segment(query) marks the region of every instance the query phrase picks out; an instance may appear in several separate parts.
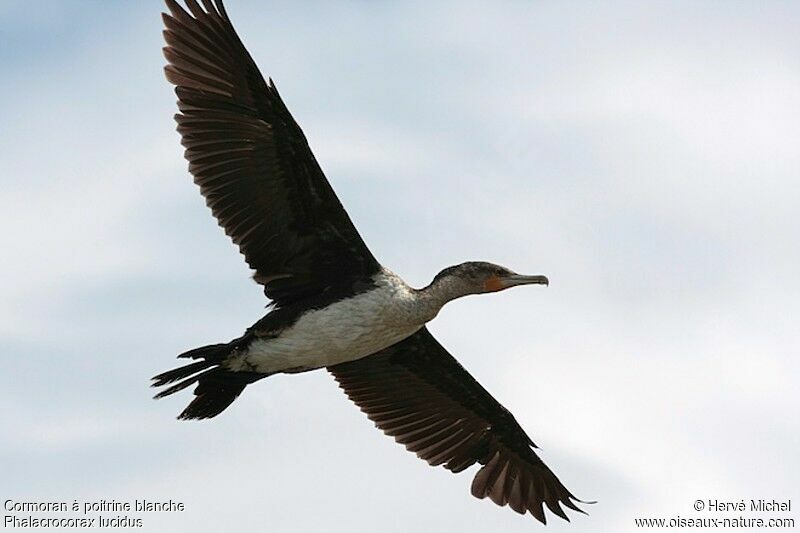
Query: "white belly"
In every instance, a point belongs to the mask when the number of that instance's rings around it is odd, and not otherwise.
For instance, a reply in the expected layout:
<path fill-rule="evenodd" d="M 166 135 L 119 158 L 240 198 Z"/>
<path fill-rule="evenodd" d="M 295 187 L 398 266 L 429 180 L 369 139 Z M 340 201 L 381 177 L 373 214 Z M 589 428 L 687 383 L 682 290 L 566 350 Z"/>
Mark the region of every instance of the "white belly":
<path fill-rule="evenodd" d="M 362 358 L 394 344 L 418 331 L 424 324 L 424 320 L 417 320 L 410 311 L 413 307 L 413 292 L 397 277 L 397 281 L 388 278 L 375 289 L 341 301 L 324 308 L 306 313 L 292 326 L 283 331 L 276 338 L 255 340 L 239 361 L 230 361 L 232 369 L 249 369 L 267 373 L 299 371 L 329 366 Z"/>

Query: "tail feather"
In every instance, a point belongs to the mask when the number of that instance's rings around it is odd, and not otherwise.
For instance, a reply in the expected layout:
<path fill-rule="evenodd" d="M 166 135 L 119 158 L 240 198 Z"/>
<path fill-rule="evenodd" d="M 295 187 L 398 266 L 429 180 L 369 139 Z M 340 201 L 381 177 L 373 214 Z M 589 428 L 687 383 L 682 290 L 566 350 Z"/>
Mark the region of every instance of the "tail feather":
<path fill-rule="evenodd" d="M 210 361 L 202 360 L 170 370 L 153 377 L 152 387 L 160 387 L 191 376 L 200 371 L 214 365 L 216 363 Z M 161 397 L 171 394 L 163 391 L 156 396 Z"/>
<path fill-rule="evenodd" d="M 227 344 L 215 344 L 190 350 L 178 356 L 182 358 L 201 359 L 196 361 L 160 374 L 152 378 L 152 387 L 171 385 L 153 396 L 157 399 L 168 396 L 197 383 L 194 393 L 195 397 L 178 417 L 180 419 L 202 419 L 214 417 L 227 408 L 241 393 L 247 385 L 268 375 L 255 372 L 238 372 L 229 370 L 220 366 L 238 345 L 241 338 Z"/>
<path fill-rule="evenodd" d="M 233 372 L 217 367 L 207 371 L 198 379 L 199 383 L 194 392 L 195 398 L 177 418 L 182 419 L 202 419 L 211 418 L 219 414 L 229 406 L 241 393 L 247 385 L 264 377 L 265 374 L 249 372 Z"/>
<path fill-rule="evenodd" d="M 204 346 L 189 350 L 177 356 L 179 358 L 188 358 L 197 359 L 202 358 L 208 360 L 222 361 L 236 347 L 232 345 L 241 339 L 238 339 L 230 343 L 222 343 Z"/>
<path fill-rule="evenodd" d="M 203 361 L 204 365 L 199 367 L 206 370 L 200 373 L 190 372 L 194 375 L 187 375 L 185 379 L 161 391 L 153 397 L 155 399 L 159 399 L 171 395 L 184 389 L 199 381 L 219 368 L 218 367 L 208 368 L 214 364 Z M 176 373 L 186 371 L 188 374 L 188 368 L 196 365 L 200 363 L 195 363 L 170 371 Z M 169 381 L 162 382 L 156 382 L 151 386 L 162 386 L 172 382 Z M 156 376 L 154 380 L 160 376 Z"/>

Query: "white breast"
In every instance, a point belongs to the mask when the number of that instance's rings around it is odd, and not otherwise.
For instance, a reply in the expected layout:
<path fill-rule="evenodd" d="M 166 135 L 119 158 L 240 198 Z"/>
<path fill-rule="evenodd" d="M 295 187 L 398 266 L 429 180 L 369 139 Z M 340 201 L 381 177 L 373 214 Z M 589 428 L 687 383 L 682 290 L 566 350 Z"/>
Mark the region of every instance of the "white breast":
<path fill-rule="evenodd" d="M 399 277 L 387 271 L 376 276 L 376 289 L 342 300 L 322 309 L 311 311 L 305 314 L 292 326 L 281 332 L 277 338 L 256 340 L 239 360 L 230 362 L 231 368 L 238 370 L 251 369 L 266 373 L 307 370 L 359 359 L 388 347 L 418 331 L 424 324 L 426 320 L 418 318 L 415 309 L 415 294 Z"/>

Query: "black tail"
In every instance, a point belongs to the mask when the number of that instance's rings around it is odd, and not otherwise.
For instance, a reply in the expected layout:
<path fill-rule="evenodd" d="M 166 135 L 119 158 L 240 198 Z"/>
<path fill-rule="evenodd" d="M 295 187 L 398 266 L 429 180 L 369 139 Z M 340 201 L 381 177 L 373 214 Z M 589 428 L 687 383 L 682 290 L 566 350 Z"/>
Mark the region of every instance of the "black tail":
<path fill-rule="evenodd" d="M 234 372 L 221 367 L 222 363 L 238 345 L 242 339 L 238 339 L 226 344 L 215 344 L 194 349 L 177 356 L 181 358 L 190 358 L 199 360 L 152 377 L 154 387 L 170 386 L 155 395 L 156 399 L 171 395 L 196 383 L 198 384 L 194 391 L 196 397 L 177 418 L 182 419 L 202 419 L 214 417 L 223 411 L 236 399 L 246 386 L 266 376 L 266 374 L 251 372 Z"/>

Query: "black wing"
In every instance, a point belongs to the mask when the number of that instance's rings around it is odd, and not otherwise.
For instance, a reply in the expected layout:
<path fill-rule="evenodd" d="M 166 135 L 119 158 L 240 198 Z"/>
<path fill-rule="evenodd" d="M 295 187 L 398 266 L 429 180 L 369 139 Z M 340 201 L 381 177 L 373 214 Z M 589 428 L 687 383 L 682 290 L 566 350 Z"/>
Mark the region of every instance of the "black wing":
<path fill-rule="evenodd" d="M 543 504 L 560 517 L 569 520 L 560 505 L 582 512 L 573 502 L 579 502 L 534 452 L 535 445 L 508 411 L 493 398 L 436 340 L 424 327 L 418 332 L 404 340 L 371 356 L 328 368 L 348 396 L 380 429 L 433 466 L 441 465 L 454 472 L 459 472 L 478 462 L 484 466 L 478 471 L 472 484 L 472 494 L 480 499 L 488 496 L 498 505 L 507 505 L 521 514 L 528 512 L 545 524 Z"/>
<path fill-rule="evenodd" d="M 283 103 L 272 80 L 267 84 L 236 33 L 221 2 L 186 0 L 189 13 L 172 0 L 165 0 L 172 15 L 164 14 L 167 65 L 165 70 L 168 80 L 175 85 L 180 112 L 176 117 L 190 171 L 219 224 L 239 247 L 250 267 L 255 270 L 254 279 L 265 287 L 265 294 L 280 306 L 320 292 L 330 285 L 370 276 L 380 268 L 350 220 L 314 157 L 301 130 Z"/>

